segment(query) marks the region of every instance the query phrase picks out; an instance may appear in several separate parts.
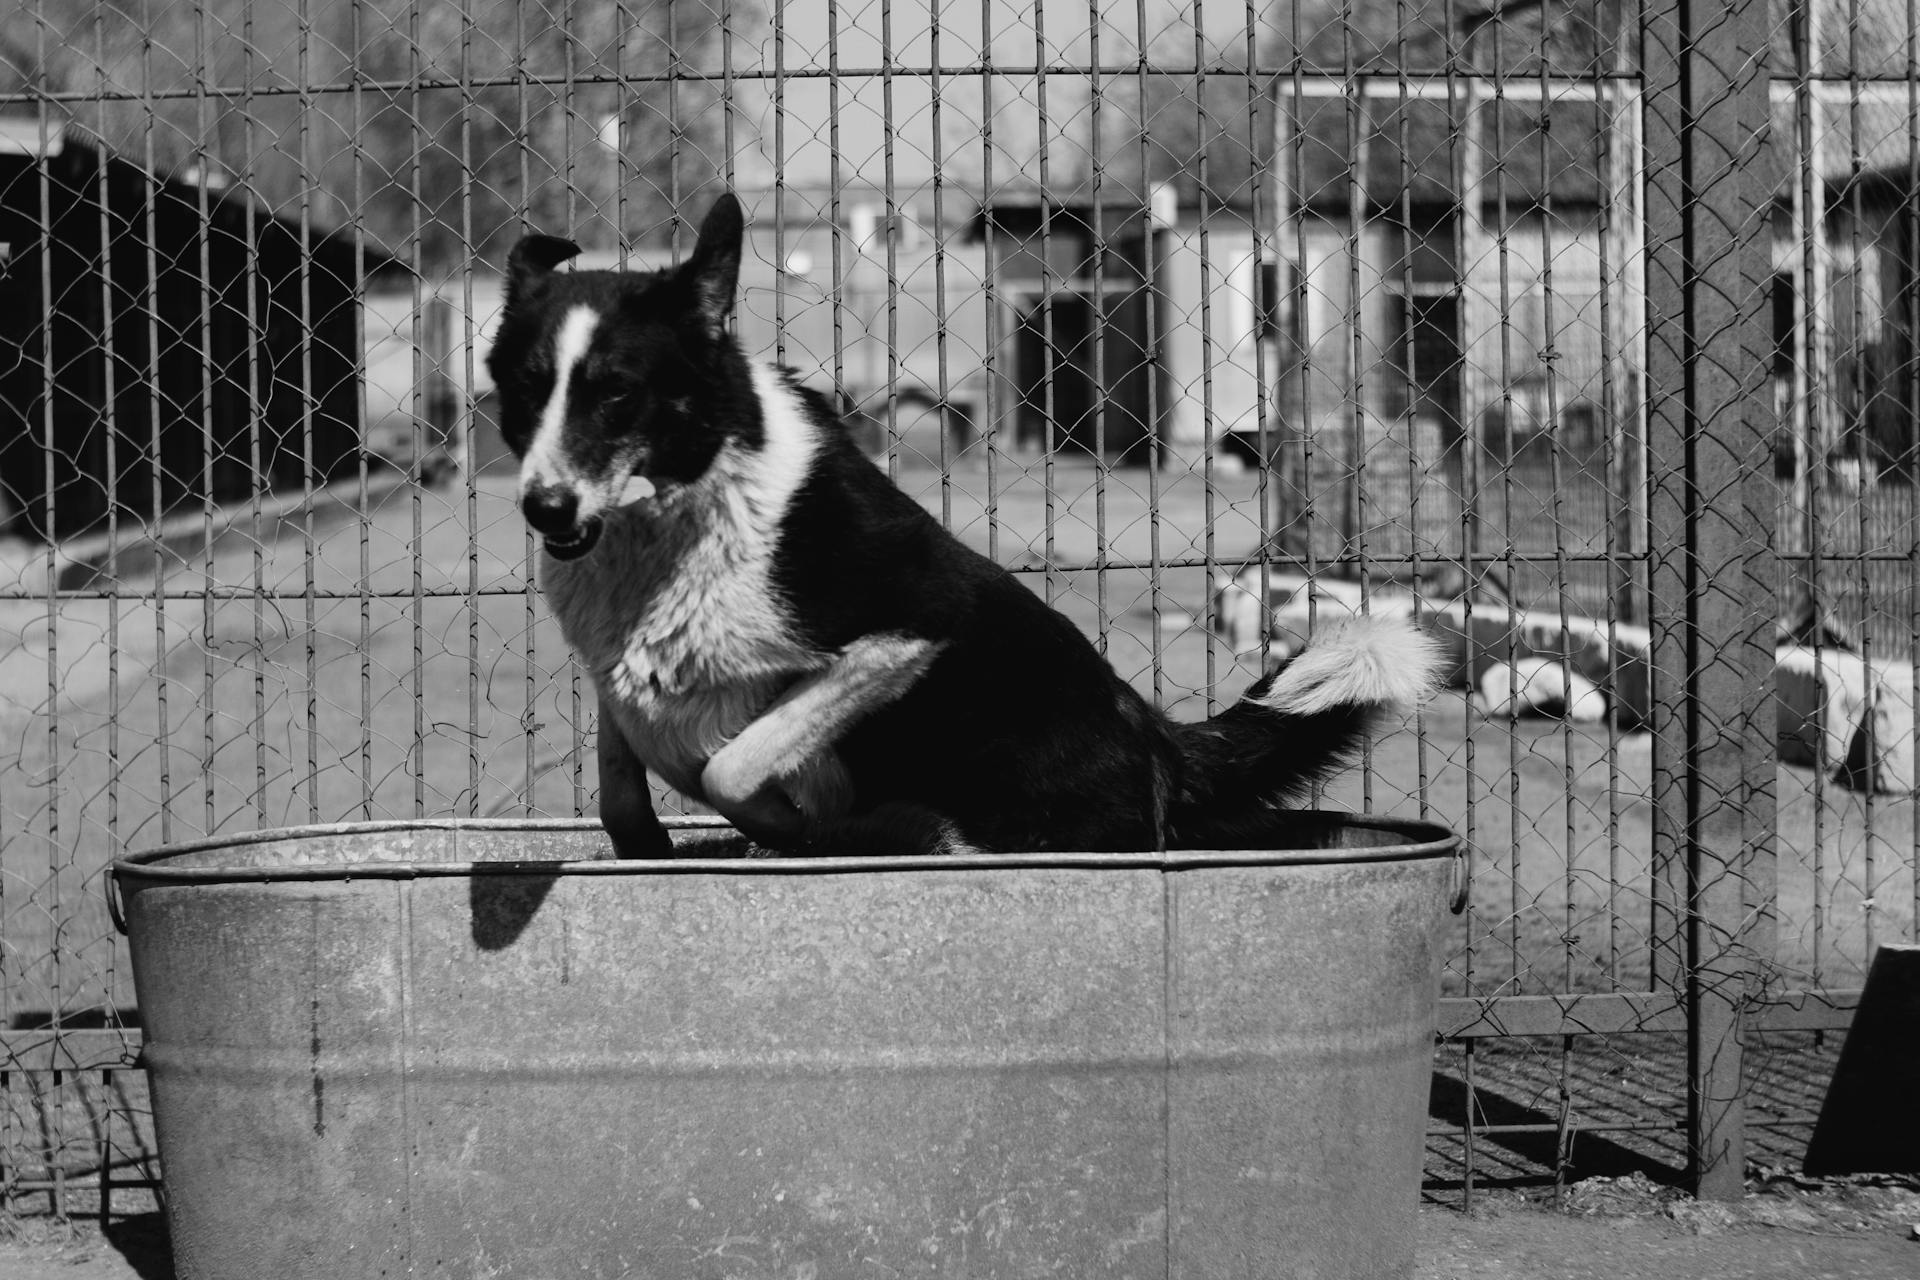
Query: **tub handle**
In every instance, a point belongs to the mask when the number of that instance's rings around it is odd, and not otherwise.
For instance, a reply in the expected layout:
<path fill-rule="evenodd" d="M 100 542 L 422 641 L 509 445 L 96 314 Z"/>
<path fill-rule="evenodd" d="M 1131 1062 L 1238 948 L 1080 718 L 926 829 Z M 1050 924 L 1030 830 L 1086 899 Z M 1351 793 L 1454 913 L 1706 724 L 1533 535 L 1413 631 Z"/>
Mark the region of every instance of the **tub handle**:
<path fill-rule="evenodd" d="M 103 890 L 110 921 L 120 935 L 125 936 L 128 932 L 122 899 L 114 871 L 110 866 L 105 873 Z"/>
<path fill-rule="evenodd" d="M 1463 840 L 1450 864 L 1449 912 L 1455 916 L 1463 913 L 1469 900 L 1472 878 L 1472 848 Z"/>

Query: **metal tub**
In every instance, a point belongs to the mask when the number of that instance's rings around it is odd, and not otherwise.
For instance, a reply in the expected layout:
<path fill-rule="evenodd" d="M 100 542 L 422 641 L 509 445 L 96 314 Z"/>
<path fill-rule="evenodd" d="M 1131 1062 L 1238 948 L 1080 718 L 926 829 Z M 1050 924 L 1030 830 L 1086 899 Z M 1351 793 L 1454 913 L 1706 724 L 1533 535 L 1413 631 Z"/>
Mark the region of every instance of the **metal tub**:
<path fill-rule="evenodd" d="M 684 860 L 615 862 L 596 823 L 428 822 L 295 829 L 167 848 L 113 866 L 133 956 L 176 1261 L 182 1280 L 409 1275 L 809 1280 L 933 1277 L 1395 1277 L 1411 1272 L 1442 918 L 1465 882 L 1456 839 L 1432 824 L 1301 813 L 1278 821 L 1268 850 L 864 860 L 745 858 L 731 832 L 691 823 L 675 832 Z"/>

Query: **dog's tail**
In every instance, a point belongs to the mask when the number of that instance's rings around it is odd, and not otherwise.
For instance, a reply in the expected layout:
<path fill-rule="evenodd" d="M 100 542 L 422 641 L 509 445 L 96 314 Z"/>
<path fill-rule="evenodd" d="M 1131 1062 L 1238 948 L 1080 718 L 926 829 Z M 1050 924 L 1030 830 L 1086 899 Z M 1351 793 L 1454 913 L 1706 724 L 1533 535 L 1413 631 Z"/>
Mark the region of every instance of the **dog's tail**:
<path fill-rule="evenodd" d="M 1268 807 L 1299 798 L 1309 786 L 1348 764 L 1383 720 L 1409 712 L 1434 689 L 1442 661 L 1434 640 L 1407 619 L 1357 616 L 1321 627 L 1309 646 L 1255 683 L 1238 702 L 1206 722 L 1173 726 L 1184 759 L 1183 781 L 1168 814 L 1168 838 L 1173 844 L 1197 848 L 1230 838 L 1236 829 L 1255 827 Z"/>

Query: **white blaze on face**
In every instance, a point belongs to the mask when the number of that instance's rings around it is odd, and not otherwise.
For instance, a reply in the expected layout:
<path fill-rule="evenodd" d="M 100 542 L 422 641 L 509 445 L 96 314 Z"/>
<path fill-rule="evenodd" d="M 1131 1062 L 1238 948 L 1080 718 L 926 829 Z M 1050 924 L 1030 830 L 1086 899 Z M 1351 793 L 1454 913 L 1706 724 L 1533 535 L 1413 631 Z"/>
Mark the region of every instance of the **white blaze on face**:
<path fill-rule="evenodd" d="M 586 509 L 588 495 L 579 486 L 578 477 L 563 449 L 570 383 L 574 371 L 588 351 L 599 320 L 599 313 L 589 306 L 579 305 L 566 311 L 554 340 L 554 382 L 550 396 L 541 413 L 536 433 L 524 457 L 520 475 L 520 488 L 523 493 L 535 483 L 553 487 L 573 487 L 581 494 L 583 517 L 591 512 Z"/>

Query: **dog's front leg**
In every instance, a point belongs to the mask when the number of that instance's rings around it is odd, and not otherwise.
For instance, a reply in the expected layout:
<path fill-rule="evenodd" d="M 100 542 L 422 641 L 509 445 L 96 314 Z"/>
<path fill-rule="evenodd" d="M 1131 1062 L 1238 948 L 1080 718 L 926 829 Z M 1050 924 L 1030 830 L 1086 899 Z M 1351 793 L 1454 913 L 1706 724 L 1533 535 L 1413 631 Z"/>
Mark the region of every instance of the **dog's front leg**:
<path fill-rule="evenodd" d="M 624 859 L 650 859 L 672 857 L 671 840 L 654 811 L 645 766 L 633 751 L 615 712 L 603 695 L 599 702 L 597 743 L 601 823 L 612 839 L 617 857 Z"/>
<path fill-rule="evenodd" d="M 822 670 L 799 681 L 708 760 L 700 780 L 705 800 L 748 835 L 764 843 L 785 844 L 803 835 L 808 822 L 830 815 L 804 812 L 793 796 L 815 788 L 783 785 L 787 780 L 845 782 L 831 753 L 835 744 L 858 720 L 901 697 L 932 664 L 941 646 L 928 640 L 899 633 L 878 633 L 851 642 Z"/>

